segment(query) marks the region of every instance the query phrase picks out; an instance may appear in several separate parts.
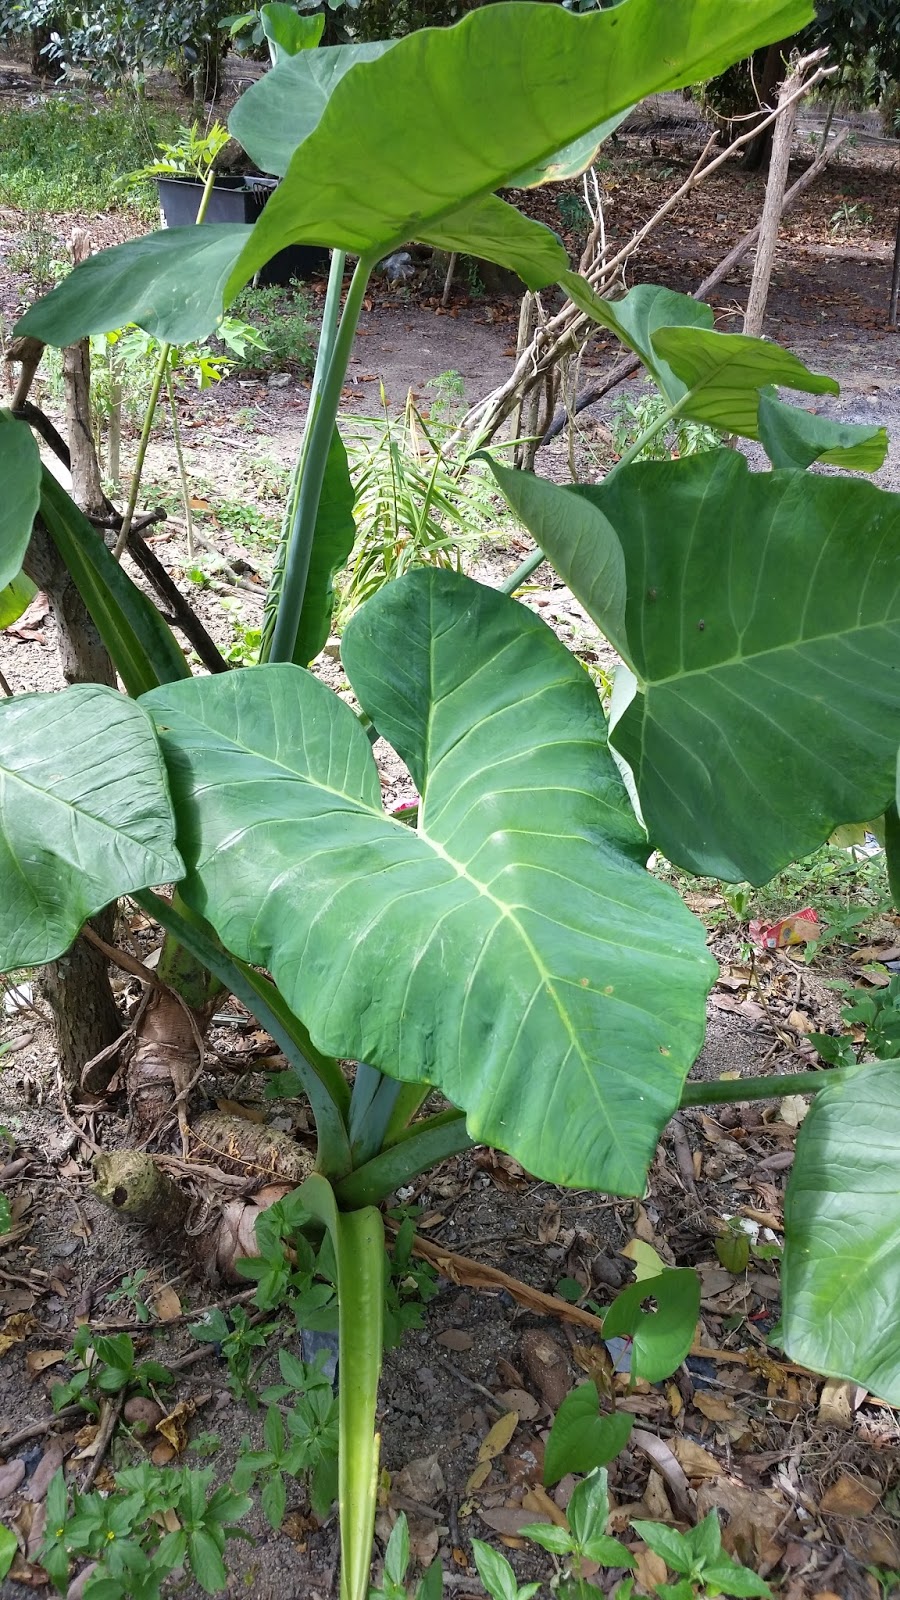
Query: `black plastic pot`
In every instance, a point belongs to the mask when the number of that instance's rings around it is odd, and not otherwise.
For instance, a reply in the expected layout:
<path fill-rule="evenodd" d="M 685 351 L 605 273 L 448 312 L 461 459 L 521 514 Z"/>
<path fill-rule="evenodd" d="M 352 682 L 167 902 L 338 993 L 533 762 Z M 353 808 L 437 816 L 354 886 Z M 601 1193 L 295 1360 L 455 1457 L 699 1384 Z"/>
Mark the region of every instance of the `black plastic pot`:
<path fill-rule="evenodd" d="M 223 176 L 215 180 L 204 222 L 254 224 L 277 185 L 276 178 Z M 256 281 L 262 286 L 288 284 L 293 277 L 304 280 L 316 274 L 327 272 L 329 260 L 328 248 L 317 246 L 292 245 L 277 253 L 260 271 Z M 197 179 L 161 177 L 157 179 L 160 202 L 166 225 L 170 227 L 195 224 L 203 186 Z"/>

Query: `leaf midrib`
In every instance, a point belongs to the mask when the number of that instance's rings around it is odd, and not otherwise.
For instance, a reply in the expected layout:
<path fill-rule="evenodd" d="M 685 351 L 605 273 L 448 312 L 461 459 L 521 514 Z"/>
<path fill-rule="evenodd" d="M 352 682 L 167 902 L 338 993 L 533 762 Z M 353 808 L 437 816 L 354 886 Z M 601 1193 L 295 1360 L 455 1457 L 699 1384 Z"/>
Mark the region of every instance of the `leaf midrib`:
<path fill-rule="evenodd" d="M 671 673 L 665 677 L 643 677 L 640 684 L 645 693 L 694 678 L 707 679 L 727 669 L 755 664 L 763 661 L 767 658 L 790 652 L 797 652 L 811 646 L 833 642 L 841 643 L 868 633 L 900 627 L 900 615 L 886 617 L 878 621 L 860 625 L 847 629 L 812 635 L 802 639 L 792 640 L 749 654 L 739 654 L 717 661 L 710 665 L 694 667 Z"/>

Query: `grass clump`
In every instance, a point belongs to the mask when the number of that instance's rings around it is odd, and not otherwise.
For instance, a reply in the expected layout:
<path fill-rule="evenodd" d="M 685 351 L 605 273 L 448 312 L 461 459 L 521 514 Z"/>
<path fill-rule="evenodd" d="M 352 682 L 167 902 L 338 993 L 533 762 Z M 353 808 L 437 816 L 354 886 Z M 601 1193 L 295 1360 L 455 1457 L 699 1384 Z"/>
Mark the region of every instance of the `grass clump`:
<path fill-rule="evenodd" d="M 5 205 L 31 213 L 97 213 L 110 210 L 129 210 L 145 220 L 154 220 L 158 209 L 155 187 L 151 181 L 129 183 L 126 176 L 145 164 L 157 144 L 175 125 L 175 115 L 140 107 L 123 99 L 101 106 L 79 96 L 58 92 L 34 105 L 0 110 L 0 200 Z"/>

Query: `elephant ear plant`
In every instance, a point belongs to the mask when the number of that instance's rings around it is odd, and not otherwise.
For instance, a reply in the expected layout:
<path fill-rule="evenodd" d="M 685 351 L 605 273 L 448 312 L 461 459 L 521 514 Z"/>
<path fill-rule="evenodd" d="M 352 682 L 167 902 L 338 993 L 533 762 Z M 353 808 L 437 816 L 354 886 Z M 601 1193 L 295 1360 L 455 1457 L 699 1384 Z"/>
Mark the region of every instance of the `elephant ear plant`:
<path fill-rule="evenodd" d="M 309 1228 L 330 1233 L 337 1270 L 341 1348 L 339 1489 L 344 1600 L 366 1595 L 377 1482 L 376 1393 L 382 1342 L 384 1239 L 378 1204 L 399 1186 L 475 1139 L 495 1144 L 547 1181 L 640 1196 L 658 1137 L 679 1105 L 803 1089 L 822 1090 L 801 1134 L 788 1203 L 783 1342 L 793 1356 L 900 1398 L 900 1230 L 895 1155 L 900 1089 L 895 1063 L 744 1084 L 686 1084 L 703 1037 L 705 996 L 714 973 L 702 926 L 644 866 L 653 847 L 691 868 L 759 882 L 841 824 L 891 810 L 900 732 L 900 501 L 856 479 L 808 477 L 813 460 L 873 468 L 884 455 L 878 430 L 842 430 L 781 400 L 775 385 L 819 395 L 837 386 L 773 345 L 715 332 L 708 312 L 672 292 L 644 287 L 612 305 L 572 274 L 560 241 L 493 193 L 587 165 L 610 126 L 642 95 L 704 78 L 810 20 L 806 0 L 629 0 L 585 17 L 545 5 L 499 4 L 391 44 L 279 53 L 276 66 L 237 103 L 230 125 L 256 161 L 285 179 L 255 226 L 173 229 L 93 256 L 24 317 L 17 330 L 60 345 L 133 321 L 168 342 L 205 336 L 252 273 L 283 245 L 306 240 L 334 247 L 318 361 L 259 668 L 191 678 L 172 634 L 48 473 L 22 423 L 1 421 L 0 580 L 16 578 L 38 514 L 74 575 L 132 699 L 98 687 L 0 703 L 0 830 L 6 867 L 0 889 L 0 967 L 36 964 L 64 952 L 85 917 L 128 892 L 195 958 L 248 1005 L 285 1051 L 317 1123 L 317 1167 L 298 1192 Z M 377 259 L 412 238 L 500 261 L 537 289 L 556 279 L 639 354 L 667 400 L 664 417 L 692 417 L 762 441 L 779 470 L 752 475 L 730 450 L 658 467 L 623 462 L 599 489 L 564 489 L 496 468 L 503 491 L 550 558 L 623 657 L 610 735 L 590 678 L 547 627 L 511 597 L 447 572 L 416 571 L 383 590 L 350 621 L 341 650 L 362 718 L 306 670 L 329 630 L 332 580 L 352 545 L 346 460 L 335 422 L 340 390 L 369 274 Z M 376 729 L 404 759 L 420 796 L 413 824 L 384 814 L 370 737 Z M 344 251 L 359 257 L 341 312 Z M 338 1061 L 358 1059 L 352 1090 Z M 173 901 L 151 892 L 165 882 L 179 885 Z M 435 1088 L 449 1104 L 422 1113 Z"/>

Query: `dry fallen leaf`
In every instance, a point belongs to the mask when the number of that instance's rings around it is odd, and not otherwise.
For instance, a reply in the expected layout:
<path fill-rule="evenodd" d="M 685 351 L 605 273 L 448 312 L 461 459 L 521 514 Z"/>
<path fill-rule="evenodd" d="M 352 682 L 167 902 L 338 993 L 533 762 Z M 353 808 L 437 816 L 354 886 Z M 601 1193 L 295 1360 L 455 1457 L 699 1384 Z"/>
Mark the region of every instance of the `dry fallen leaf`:
<path fill-rule="evenodd" d="M 492 1467 L 492 1461 L 484 1461 L 477 1464 L 467 1479 L 465 1487 L 466 1493 L 472 1493 L 480 1489 L 490 1475 Z"/>
<path fill-rule="evenodd" d="M 718 1477 L 721 1473 L 721 1466 L 710 1453 L 687 1437 L 676 1437 L 672 1443 L 672 1451 L 688 1478 L 702 1479 Z"/>
<path fill-rule="evenodd" d="M 392 1478 L 392 1490 L 397 1494 L 429 1506 L 445 1491 L 445 1480 L 436 1455 L 432 1454 L 413 1459 Z"/>
<path fill-rule="evenodd" d="M 0 1356 L 6 1354 L 14 1345 L 23 1341 L 37 1326 L 36 1318 L 29 1312 L 20 1312 L 9 1316 L 0 1331 Z"/>
<path fill-rule="evenodd" d="M 818 1505 L 821 1513 L 843 1517 L 861 1517 L 869 1515 L 880 1502 L 881 1494 L 879 1487 L 873 1478 L 864 1480 L 844 1472 L 826 1491 Z"/>
<path fill-rule="evenodd" d="M 729 1400 L 702 1390 L 697 1390 L 694 1395 L 692 1403 L 697 1410 L 711 1421 L 726 1422 L 734 1420 L 735 1414 L 735 1407 Z"/>
<path fill-rule="evenodd" d="M 175 1454 L 181 1454 L 185 1449 L 188 1442 L 187 1423 L 194 1413 L 196 1407 L 190 1402 L 179 1402 L 172 1411 L 157 1424 L 156 1430 L 171 1447 Z M 156 1452 L 152 1454 L 154 1461 Z"/>
<path fill-rule="evenodd" d="M 790 1127 L 798 1127 L 804 1120 L 810 1108 L 810 1103 L 807 1097 L 800 1095 L 791 1095 L 783 1098 L 780 1103 L 779 1114 L 782 1121 Z"/>
<path fill-rule="evenodd" d="M 525 1390 L 517 1387 L 505 1390 L 497 1395 L 497 1402 L 509 1411 L 515 1411 L 522 1420 L 532 1420 L 537 1417 L 541 1409 L 537 1400 Z"/>
<path fill-rule="evenodd" d="M 492 1427 L 480 1446 L 477 1458 L 479 1462 L 489 1462 L 505 1451 L 511 1440 L 520 1420 L 518 1412 L 510 1411 L 501 1416 Z"/>
<path fill-rule="evenodd" d="M 635 1575 L 638 1587 L 648 1594 L 654 1592 L 654 1585 L 665 1583 L 667 1576 L 666 1562 L 643 1544 L 639 1544 L 635 1549 L 636 1562 Z"/>
<path fill-rule="evenodd" d="M 30 1374 L 34 1376 L 66 1359 L 70 1352 L 66 1350 L 29 1351 L 26 1356 L 26 1366 Z"/>
<path fill-rule="evenodd" d="M 182 1309 L 180 1298 L 172 1287 L 165 1287 L 151 1300 L 151 1308 L 161 1323 L 170 1322 L 182 1315 Z"/>
<path fill-rule="evenodd" d="M 435 1342 L 457 1352 L 465 1352 L 472 1349 L 474 1340 L 470 1334 L 462 1330 L 450 1328 L 437 1335 Z"/>
<path fill-rule="evenodd" d="M 823 1386 L 818 1407 L 818 1420 L 823 1425 L 847 1430 L 851 1429 L 854 1406 L 853 1401 L 857 1385 L 847 1380 L 828 1379 Z"/>

